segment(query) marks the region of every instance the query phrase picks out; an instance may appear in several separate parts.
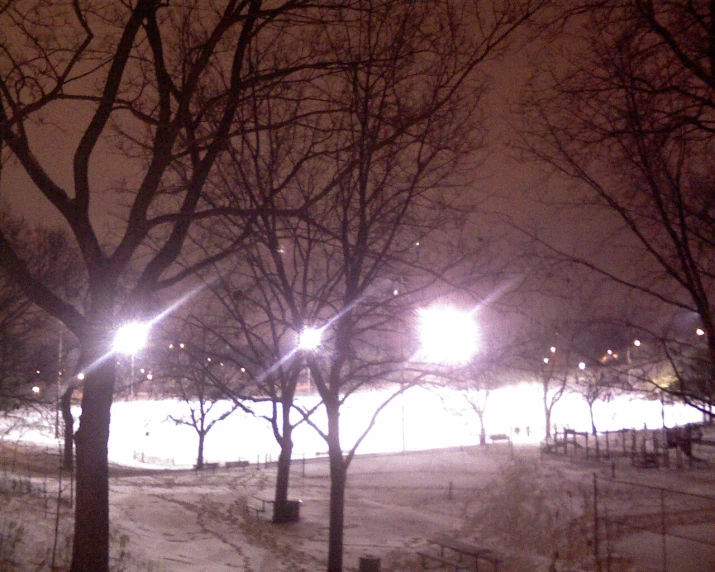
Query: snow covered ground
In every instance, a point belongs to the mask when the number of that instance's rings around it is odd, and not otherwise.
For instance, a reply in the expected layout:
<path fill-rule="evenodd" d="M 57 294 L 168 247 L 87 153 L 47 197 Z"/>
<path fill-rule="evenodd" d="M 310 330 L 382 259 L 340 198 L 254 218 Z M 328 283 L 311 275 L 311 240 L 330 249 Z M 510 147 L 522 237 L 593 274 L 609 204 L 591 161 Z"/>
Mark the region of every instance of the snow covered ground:
<path fill-rule="evenodd" d="M 478 444 L 479 427 L 478 418 L 461 392 L 447 389 L 414 387 L 391 403 L 379 416 L 377 423 L 358 450 L 360 454 L 410 451 Z M 171 400 L 156 401 L 117 401 L 113 407 L 109 449 L 111 461 L 120 464 L 132 464 L 138 460 L 163 466 L 189 467 L 195 463 L 197 437 L 193 429 L 175 424 L 169 417 L 187 416 L 187 404 Z M 221 462 L 242 459 L 252 461 L 277 458 L 278 449 L 269 425 L 261 416 L 269 413 L 269 404 L 256 404 L 254 416 L 238 411 L 212 429 L 206 440 L 205 458 L 209 462 Z M 538 386 L 524 384 L 494 391 L 489 395 L 485 416 L 487 434 L 510 433 L 516 441 L 538 443 L 544 436 L 543 413 Z M 610 402 L 595 404 L 596 423 L 599 430 L 612 430 L 624 428 L 661 427 L 661 403 L 618 396 Z M 366 426 L 373 412 L 387 396 L 383 391 L 357 393 L 346 401 L 341 417 L 343 449 L 350 449 Z M 555 408 L 553 423 L 582 431 L 590 431 L 590 419 L 587 406 L 579 395 L 565 395 Z M 303 423 L 294 432 L 294 454 L 296 458 L 311 457 L 327 450 L 327 446 L 312 428 Z M 681 404 L 665 405 L 665 418 L 667 426 L 702 421 L 701 413 Z M 304 395 L 298 399 L 309 404 L 316 398 Z M 224 410 L 217 406 L 212 413 L 217 416 Z M 520 430 L 518 436 L 513 433 L 517 426 Z"/>
<path fill-rule="evenodd" d="M 588 510 L 594 473 L 606 482 L 615 468 L 618 479 L 699 493 L 712 493 L 715 477 L 711 467 L 686 471 L 638 469 L 622 458 L 616 465 L 540 455 L 536 443 L 542 434 L 540 402 L 535 387 L 523 386 L 492 394 L 487 409 L 487 433 L 511 433 L 521 427 L 513 448 L 504 442 L 478 448 L 478 419 L 458 392 L 416 389 L 390 406 L 363 445 L 349 472 L 346 510 L 345 569 L 355 571 L 362 556 L 373 555 L 381 559 L 383 571 L 422 571 L 418 552 L 427 549 L 426 540 L 445 531 L 493 549 L 503 557 L 501 572 L 547 571 L 557 550 L 556 571 L 592 570 Z M 112 463 L 156 469 L 148 473 L 111 477 L 112 550 L 119 570 L 151 570 L 159 572 L 237 571 L 270 572 L 312 572 L 324 569 L 327 551 L 329 478 L 326 458 L 314 456 L 326 447 L 307 426 L 298 430 L 290 496 L 301 501 L 300 522 L 275 527 L 265 517 L 245 511 L 254 497 L 271 498 L 276 469 L 265 461 L 277 452 L 265 420 L 239 413 L 216 426 L 208 436 L 206 456 L 209 462 L 249 459 L 249 467 L 196 472 L 189 469 L 195 461 L 196 438 L 191 430 L 166 419 L 177 416 L 184 405 L 170 400 L 154 401 L 119 401 L 113 406 L 110 453 Z M 65 540 L 71 532 L 71 508 L 61 504 L 58 521 L 53 484 L 34 476 L 28 479 L 37 490 L 50 490 L 49 494 L 0 495 L 0 553 L 12 538 L 11 522 L 24 526 L 18 561 L 7 570 L 37 570 L 40 560 L 49 563 L 53 553 L 58 563 L 67 558 Z M 661 538 L 656 518 L 653 527 L 637 535 L 614 532 L 612 570 L 660 570 Z M 661 426 L 660 402 L 635 402 L 622 399 L 598 407 L 598 428 Z M 668 539 L 668 572 L 701 572 L 715 569 L 713 547 Z M 349 446 L 382 396 L 376 392 L 356 396 L 343 414 L 343 442 Z M 39 418 L 6 432 L 6 442 L 17 438 L 46 444 L 49 452 L 57 449 L 52 415 L 45 423 Z M 591 427 L 587 409 L 576 396 L 567 396 L 556 408 L 554 423 L 580 430 Z M 707 518 L 677 523 L 709 538 L 715 538 L 715 506 Z M 683 407 L 665 406 L 666 423 L 700 421 L 700 415 Z M 0 470 L 8 483 L 24 473 L 20 460 L 9 474 L 7 455 Z M 51 541 L 56 522 L 60 523 L 59 544 L 54 552 Z M 630 494 L 628 502 L 636 502 L 638 494 Z M 646 489 L 644 502 L 654 494 Z M 65 498 L 70 484 L 63 482 Z"/>

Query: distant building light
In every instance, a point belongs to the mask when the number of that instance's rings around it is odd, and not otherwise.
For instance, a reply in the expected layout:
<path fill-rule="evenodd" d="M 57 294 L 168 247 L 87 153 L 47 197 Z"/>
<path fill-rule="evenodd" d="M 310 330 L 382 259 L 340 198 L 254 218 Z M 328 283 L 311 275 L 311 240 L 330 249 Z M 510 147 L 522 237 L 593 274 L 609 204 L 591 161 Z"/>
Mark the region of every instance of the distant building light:
<path fill-rule="evenodd" d="M 705 333 L 703 329 L 701 328 L 697 328 L 696 330 L 696 334 L 699 336 L 703 336 Z"/>
<path fill-rule="evenodd" d="M 635 347 L 640 347 L 641 343 L 641 341 L 637 339 L 633 342 Z"/>
<path fill-rule="evenodd" d="M 555 353 L 556 349 L 555 345 L 550 347 L 550 352 L 553 353 Z"/>
<path fill-rule="evenodd" d="M 38 394 L 40 393 L 40 388 L 37 386 L 33 386 L 32 388 L 32 392 L 37 395 Z"/>
<path fill-rule="evenodd" d="M 550 363 L 549 362 L 549 358 L 548 357 L 544 357 L 546 358 L 543 358 L 543 362 L 546 364 Z"/>
<path fill-rule="evenodd" d="M 608 355 L 613 355 L 613 351 L 610 349 L 608 349 L 607 352 Z"/>
<path fill-rule="evenodd" d="M 580 370 L 584 370 L 586 368 L 586 364 L 584 362 L 580 362 L 578 365 L 578 366 Z"/>

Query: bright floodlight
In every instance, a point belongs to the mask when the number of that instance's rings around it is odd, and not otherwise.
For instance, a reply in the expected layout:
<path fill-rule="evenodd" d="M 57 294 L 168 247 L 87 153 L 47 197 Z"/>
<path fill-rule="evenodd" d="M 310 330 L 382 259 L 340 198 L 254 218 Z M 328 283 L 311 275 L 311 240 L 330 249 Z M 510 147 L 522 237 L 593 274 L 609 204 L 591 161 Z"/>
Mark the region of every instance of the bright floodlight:
<path fill-rule="evenodd" d="M 299 347 L 303 350 L 313 350 L 319 347 L 322 337 L 322 330 L 314 328 L 305 328 L 301 333 L 299 339 Z"/>
<path fill-rule="evenodd" d="M 122 326 L 117 332 L 114 340 L 113 349 L 117 352 L 129 355 L 133 355 L 146 346 L 147 342 L 150 325 L 145 323 L 135 322 L 129 322 Z"/>
<path fill-rule="evenodd" d="M 419 311 L 420 321 L 420 334 L 422 349 L 422 355 L 426 361 L 435 363 L 456 364 L 467 362 L 477 350 L 479 345 L 479 331 L 472 312 L 465 312 L 449 307 L 433 307 Z"/>

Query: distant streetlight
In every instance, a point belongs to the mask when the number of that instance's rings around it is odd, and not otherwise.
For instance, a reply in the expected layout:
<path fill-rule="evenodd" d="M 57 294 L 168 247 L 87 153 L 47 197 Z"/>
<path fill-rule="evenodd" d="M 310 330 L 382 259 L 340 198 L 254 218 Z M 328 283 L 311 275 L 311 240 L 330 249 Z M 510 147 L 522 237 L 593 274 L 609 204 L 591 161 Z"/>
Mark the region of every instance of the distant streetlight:
<path fill-rule="evenodd" d="M 472 311 L 465 312 L 446 306 L 425 308 L 419 312 L 420 324 L 421 354 L 426 361 L 447 364 L 458 364 L 468 362 L 478 349 L 480 339 L 479 330 Z"/>
<path fill-rule="evenodd" d="M 299 349 L 306 351 L 316 350 L 320 345 L 322 340 L 322 329 L 308 327 L 303 329 L 299 337 Z"/>
<path fill-rule="evenodd" d="M 133 396 L 134 390 L 133 386 L 134 380 L 134 376 L 135 354 L 147 345 L 150 324 L 139 322 L 128 322 L 119 328 L 115 336 L 113 347 L 115 352 L 122 353 L 131 357 L 130 388 L 130 395 Z"/>
<path fill-rule="evenodd" d="M 148 340 L 148 336 L 150 328 L 150 324 L 138 322 L 130 322 L 123 325 L 117 330 L 113 344 L 113 348 L 115 352 L 122 353 L 128 355 L 133 355 L 146 346 Z"/>
<path fill-rule="evenodd" d="M 578 368 L 581 370 L 585 370 L 586 366 L 586 365 L 583 361 L 578 364 Z"/>
<path fill-rule="evenodd" d="M 298 344 L 299 349 L 303 351 L 312 351 L 318 348 L 321 343 L 323 330 L 318 328 L 307 327 L 302 330 L 299 337 Z M 311 391 L 312 382 L 310 366 L 307 367 L 308 374 L 308 392 Z"/>
<path fill-rule="evenodd" d="M 702 328 L 697 328 L 696 331 L 696 335 L 701 336 L 702 336 L 706 333 L 705 332 Z"/>

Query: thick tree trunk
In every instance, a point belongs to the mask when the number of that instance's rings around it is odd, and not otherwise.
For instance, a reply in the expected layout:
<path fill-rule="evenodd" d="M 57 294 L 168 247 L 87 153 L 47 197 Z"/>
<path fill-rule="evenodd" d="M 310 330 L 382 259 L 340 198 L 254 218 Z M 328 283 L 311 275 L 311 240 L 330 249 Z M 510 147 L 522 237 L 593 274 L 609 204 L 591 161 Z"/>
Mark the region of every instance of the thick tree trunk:
<path fill-rule="evenodd" d="M 290 521 L 290 514 L 287 506 L 289 486 L 292 451 L 293 446 L 292 439 L 292 427 L 283 427 L 283 438 L 281 444 L 281 451 L 278 459 L 276 483 L 275 489 L 273 523 L 278 524 L 284 523 Z"/>
<path fill-rule="evenodd" d="M 82 409 L 79 428 L 75 436 L 76 456 L 76 493 L 75 526 L 71 572 L 107 572 L 109 564 L 109 495 L 108 472 L 108 441 L 115 368 L 113 359 L 105 359 L 101 364 L 87 374 L 83 388 Z"/>
<path fill-rule="evenodd" d="M 60 409 L 63 420 L 64 438 L 64 443 L 62 465 L 62 469 L 71 473 L 74 468 L 74 419 L 71 410 L 71 401 L 74 388 L 69 386 L 62 396 L 60 402 Z"/>
<path fill-rule="evenodd" d="M 337 407 L 334 412 L 328 411 L 328 449 L 330 464 L 330 510 L 329 533 L 328 572 L 342 572 L 343 568 L 344 504 L 347 479 L 347 467 L 344 460 L 339 437 L 339 417 Z"/>
<path fill-rule="evenodd" d="M 347 470 L 340 450 L 336 451 L 330 450 L 330 516 L 329 535 L 328 572 L 343 572 L 343 550 L 345 494 L 347 479 Z"/>

